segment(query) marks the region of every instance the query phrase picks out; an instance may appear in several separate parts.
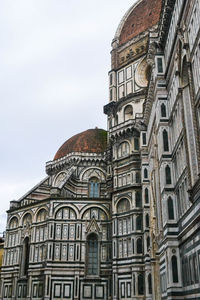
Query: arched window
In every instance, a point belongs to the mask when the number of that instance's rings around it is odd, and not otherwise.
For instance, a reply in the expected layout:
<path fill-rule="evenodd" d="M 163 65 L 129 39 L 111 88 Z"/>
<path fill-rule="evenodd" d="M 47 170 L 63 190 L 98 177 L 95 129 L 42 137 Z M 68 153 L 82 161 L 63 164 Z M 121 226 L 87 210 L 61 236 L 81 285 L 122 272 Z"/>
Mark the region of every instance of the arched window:
<path fill-rule="evenodd" d="M 37 222 L 41 222 L 46 220 L 47 212 L 45 209 L 41 209 L 38 213 L 37 216 Z"/>
<path fill-rule="evenodd" d="M 128 142 L 124 142 L 120 144 L 118 148 L 118 158 L 124 157 L 130 154 L 130 146 Z"/>
<path fill-rule="evenodd" d="M 142 242 L 142 238 L 138 238 L 137 241 L 137 252 L 138 254 L 142 254 L 143 252 Z"/>
<path fill-rule="evenodd" d="M 109 129 L 113 128 L 112 127 L 112 118 L 110 118 L 109 121 Z"/>
<path fill-rule="evenodd" d="M 32 217 L 30 213 L 29 213 L 25 214 L 25 216 L 23 218 L 23 223 L 22 221 L 23 226 L 30 225 L 31 225 L 32 221 Z"/>
<path fill-rule="evenodd" d="M 136 219 L 136 230 L 142 230 L 142 215 L 138 215 Z"/>
<path fill-rule="evenodd" d="M 166 107 L 164 103 L 162 103 L 161 108 L 161 117 L 165 118 L 167 116 L 166 113 Z"/>
<path fill-rule="evenodd" d="M 149 294 L 152 294 L 152 277 L 150 273 L 148 276 L 148 290 Z"/>
<path fill-rule="evenodd" d="M 145 188 L 145 203 L 148 204 L 149 202 L 149 193 L 148 188 Z"/>
<path fill-rule="evenodd" d="M 146 167 L 144 170 L 144 178 L 147 179 L 148 177 L 148 171 Z"/>
<path fill-rule="evenodd" d="M 172 256 L 172 275 L 173 283 L 178 283 L 178 271 L 177 258 L 176 256 Z"/>
<path fill-rule="evenodd" d="M 131 105 L 127 105 L 124 110 L 124 121 L 126 121 L 133 118 L 133 109 Z"/>
<path fill-rule="evenodd" d="M 9 229 L 13 229 L 18 227 L 18 221 L 17 217 L 13 217 L 10 222 L 9 227 Z"/>
<path fill-rule="evenodd" d="M 169 145 L 168 136 L 168 132 L 165 130 L 163 130 L 163 147 L 164 151 L 169 151 Z"/>
<path fill-rule="evenodd" d="M 150 247 L 150 237 L 148 236 L 146 240 L 147 251 L 149 251 Z"/>
<path fill-rule="evenodd" d="M 90 177 L 89 184 L 89 197 L 92 198 L 98 198 L 100 195 L 100 186 L 98 178 L 94 177 L 92 177 L 91 179 Z"/>
<path fill-rule="evenodd" d="M 22 276 L 27 276 L 28 274 L 29 263 L 30 247 L 29 239 L 27 236 L 24 240 L 23 244 L 22 261 Z"/>
<path fill-rule="evenodd" d="M 139 274 L 138 277 L 138 295 L 144 295 L 144 278 L 143 274 Z"/>
<path fill-rule="evenodd" d="M 136 194 L 135 198 L 136 196 L 136 206 L 137 208 L 141 208 L 142 206 L 142 201 L 141 192 L 139 191 L 137 191 Z"/>
<path fill-rule="evenodd" d="M 149 215 L 147 213 L 145 218 L 146 224 L 147 229 L 149 226 Z"/>
<path fill-rule="evenodd" d="M 165 169 L 165 172 L 166 184 L 171 184 L 172 183 L 171 178 L 171 170 L 169 166 L 167 165 Z"/>
<path fill-rule="evenodd" d="M 98 236 L 95 234 L 93 233 L 89 235 L 87 239 L 87 274 L 90 275 L 98 275 L 98 268 L 99 263 L 98 254 Z"/>
<path fill-rule="evenodd" d="M 169 220 L 174 220 L 174 209 L 173 200 L 170 196 L 167 201 L 168 207 L 168 216 Z"/>
<path fill-rule="evenodd" d="M 63 220 L 61 219 L 68 220 L 73 219 L 73 220 L 77 218 L 75 211 L 72 208 L 68 207 L 63 207 L 59 209 L 56 214 L 55 218 L 58 220 Z"/>
<path fill-rule="evenodd" d="M 87 209 L 84 213 L 82 217 L 83 220 L 90 220 L 94 218 L 94 219 L 103 221 L 106 220 L 107 220 L 107 216 L 105 212 L 101 209 L 96 207 L 92 207 L 92 208 Z"/>
<path fill-rule="evenodd" d="M 118 202 L 117 207 L 117 213 L 121 213 L 125 212 L 130 211 L 130 203 L 128 199 L 124 198 L 125 199 L 122 199 Z"/>

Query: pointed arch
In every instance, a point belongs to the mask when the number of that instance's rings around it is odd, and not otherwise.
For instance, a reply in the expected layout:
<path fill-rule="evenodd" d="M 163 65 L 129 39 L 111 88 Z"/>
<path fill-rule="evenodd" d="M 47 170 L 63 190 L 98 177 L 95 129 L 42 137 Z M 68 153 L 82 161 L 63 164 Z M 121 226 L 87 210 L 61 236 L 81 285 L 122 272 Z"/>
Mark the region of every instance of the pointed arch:
<path fill-rule="evenodd" d="M 149 202 L 149 192 L 148 188 L 145 188 L 145 203 L 148 204 Z"/>
<path fill-rule="evenodd" d="M 173 200 L 170 196 L 167 201 L 168 211 L 168 216 L 169 220 L 174 220 L 174 205 Z"/>
<path fill-rule="evenodd" d="M 87 240 L 87 254 L 86 258 L 87 264 L 87 275 L 94 276 L 96 275 L 97 276 L 99 272 L 99 250 L 98 235 L 94 233 L 92 233 L 88 235 Z"/>
<path fill-rule="evenodd" d="M 179 282 L 178 275 L 178 269 L 177 258 L 174 254 L 174 257 L 173 255 L 171 260 L 172 270 L 172 275 L 173 283 L 177 283 Z"/>
<path fill-rule="evenodd" d="M 124 121 L 126 121 L 133 118 L 133 109 L 132 105 L 127 105 L 124 109 Z"/>
<path fill-rule="evenodd" d="M 162 135 L 163 133 L 163 150 L 165 151 L 169 151 L 169 146 L 168 133 L 166 129 L 164 129 Z"/>
<path fill-rule="evenodd" d="M 165 168 L 165 180 L 167 185 L 170 184 L 172 184 L 171 173 L 171 169 L 168 164 Z"/>
<path fill-rule="evenodd" d="M 166 118 L 167 117 L 166 106 L 163 102 L 161 105 L 161 116 L 162 118 Z"/>

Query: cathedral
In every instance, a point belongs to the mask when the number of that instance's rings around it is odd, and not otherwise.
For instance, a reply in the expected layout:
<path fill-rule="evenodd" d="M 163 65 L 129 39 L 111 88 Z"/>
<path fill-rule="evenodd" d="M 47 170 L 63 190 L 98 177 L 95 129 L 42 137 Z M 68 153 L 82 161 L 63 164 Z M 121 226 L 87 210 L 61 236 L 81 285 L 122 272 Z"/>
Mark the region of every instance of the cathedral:
<path fill-rule="evenodd" d="M 46 177 L 17 201 L 11 201 L 8 213 L 3 260 L 0 282 L 0 299 L 57 300 L 120 300 L 166 300 L 185 299 L 200 300 L 200 17 L 200 0 L 138 0 L 127 12 L 120 22 L 112 42 L 111 61 L 111 69 L 109 73 L 109 94 L 107 103 L 104 107 L 104 112 L 107 116 L 107 131 L 97 128 L 87 130 L 72 137 L 59 148 L 52 161 L 46 163 Z"/>

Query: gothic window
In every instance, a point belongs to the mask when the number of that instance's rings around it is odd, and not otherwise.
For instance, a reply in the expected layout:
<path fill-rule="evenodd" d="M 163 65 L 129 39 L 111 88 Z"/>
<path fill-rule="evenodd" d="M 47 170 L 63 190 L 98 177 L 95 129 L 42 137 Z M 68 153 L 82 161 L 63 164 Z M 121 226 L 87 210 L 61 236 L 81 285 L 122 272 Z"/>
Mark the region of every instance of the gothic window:
<path fill-rule="evenodd" d="M 27 276 L 28 274 L 29 262 L 30 248 L 29 239 L 27 236 L 24 240 L 23 244 L 22 261 L 22 276 Z"/>
<path fill-rule="evenodd" d="M 118 148 L 118 158 L 124 157 L 130 154 L 130 146 L 128 142 L 123 142 L 123 144 L 122 142 Z"/>
<path fill-rule="evenodd" d="M 113 128 L 112 127 L 112 118 L 110 118 L 109 121 L 109 129 Z"/>
<path fill-rule="evenodd" d="M 177 258 L 176 256 L 172 256 L 172 261 L 171 259 L 172 267 L 172 275 L 173 283 L 178 283 L 179 279 L 178 281 L 178 271 Z"/>
<path fill-rule="evenodd" d="M 166 106 L 163 102 L 161 105 L 161 117 L 166 118 L 167 114 L 166 116 Z"/>
<path fill-rule="evenodd" d="M 133 118 L 133 109 L 131 105 L 127 105 L 124 110 L 124 121 L 126 121 Z"/>
<path fill-rule="evenodd" d="M 46 220 L 47 213 L 45 209 L 42 209 L 38 212 L 37 217 L 37 222 L 41 222 Z"/>
<path fill-rule="evenodd" d="M 144 278 L 143 274 L 139 274 L 138 277 L 138 295 L 144 295 Z"/>
<path fill-rule="evenodd" d="M 163 65 L 162 58 L 158 57 L 157 60 L 157 65 L 158 73 L 163 73 Z"/>
<path fill-rule="evenodd" d="M 146 167 L 144 170 L 144 178 L 147 179 L 148 177 L 148 171 Z"/>
<path fill-rule="evenodd" d="M 58 221 L 59 220 L 65 219 L 64 220 L 76 219 L 77 217 L 75 212 L 72 208 L 68 207 L 64 207 L 60 208 L 57 212 L 55 217 Z"/>
<path fill-rule="evenodd" d="M 89 181 L 89 197 L 92 198 L 98 198 L 100 195 L 100 185 L 98 181 L 98 178 L 94 177 L 92 177 Z"/>
<path fill-rule="evenodd" d="M 98 275 L 98 266 L 99 262 L 98 255 L 98 236 L 95 234 L 93 233 L 89 235 L 87 239 L 87 275 Z"/>
<path fill-rule="evenodd" d="M 136 219 L 136 230 L 142 230 L 142 215 L 138 215 Z"/>
<path fill-rule="evenodd" d="M 134 138 L 134 148 L 137 152 L 139 149 L 139 138 Z"/>
<path fill-rule="evenodd" d="M 165 130 L 163 130 L 163 147 L 164 151 L 169 151 L 169 145 L 168 136 L 168 132 Z"/>
<path fill-rule="evenodd" d="M 142 238 L 138 238 L 137 241 L 137 252 L 138 254 L 142 254 L 143 252 L 142 242 Z"/>
<path fill-rule="evenodd" d="M 146 133 L 144 133 L 146 132 L 142 133 L 142 141 L 143 145 L 146 145 L 146 141 L 147 143 L 146 138 Z"/>
<path fill-rule="evenodd" d="M 124 198 L 125 199 L 122 199 L 118 202 L 117 207 L 117 213 L 121 213 L 125 212 L 130 211 L 130 203 L 128 199 Z"/>
<path fill-rule="evenodd" d="M 18 226 L 18 221 L 17 217 L 13 217 L 10 222 L 9 227 L 11 229 L 17 228 Z"/>
<path fill-rule="evenodd" d="M 152 294 L 152 277 L 150 273 L 148 276 L 148 290 L 149 294 Z"/>
<path fill-rule="evenodd" d="M 149 226 L 149 215 L 147 213 L 145 218 L 146 224 L 147 229 Z"/>
<path fill-rule="evenodd" d="M 148 188 L 145 188 L 145 203 L 148 204 L 149 202 L 149 193 Z"/>
<path fill-rule="evenodd" d="M 141 193 L 142 192 L 138 191 L 136 193 L 136 206 L 137 208 L 141 208 L 142 206 L 142 200 Z"/>
<path fill-rule="evenodd" d="M 167 165 L 165 169 L 165 174 L 166 184 L 171 184 L 172 183 L 171 178 L 171 170 L 169 166 Z"/>
<path fill-rule="evenodd" d="M 174 209 L 173 200 L 170 196 L 167 201 L 168 207 L 168 216 L 169 220 L 174 220 Z"/>

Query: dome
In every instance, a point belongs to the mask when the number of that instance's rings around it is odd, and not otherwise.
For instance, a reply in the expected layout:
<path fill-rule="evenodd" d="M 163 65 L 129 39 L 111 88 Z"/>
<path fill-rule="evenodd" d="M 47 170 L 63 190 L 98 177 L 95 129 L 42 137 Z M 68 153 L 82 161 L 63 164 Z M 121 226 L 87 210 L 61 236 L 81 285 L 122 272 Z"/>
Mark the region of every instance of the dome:
<path fill-rule="evenodd" d="M 160 17 L 162 5 L 162 0 L 139 0 L 131 7 L 125 15 L 121 22 L 119 26 L 115 37 L 119 40 L 119 45 L 121 45 L 127 42 L 141 33 L 145 31 L 158 23 Z"/>
<path fill-rule="evenodd" d="M 102 129 L 94 128 L 96 129 L 90 129 L 76 135 L 67 140 L 59 149 L 56 154 L 54 158 L 54 160 L 60 159 L 68 154 L 73 152 L 94 153 L 102 153 L 106 150 L 107 144 L 107 131 L 106 131 Z"/>

